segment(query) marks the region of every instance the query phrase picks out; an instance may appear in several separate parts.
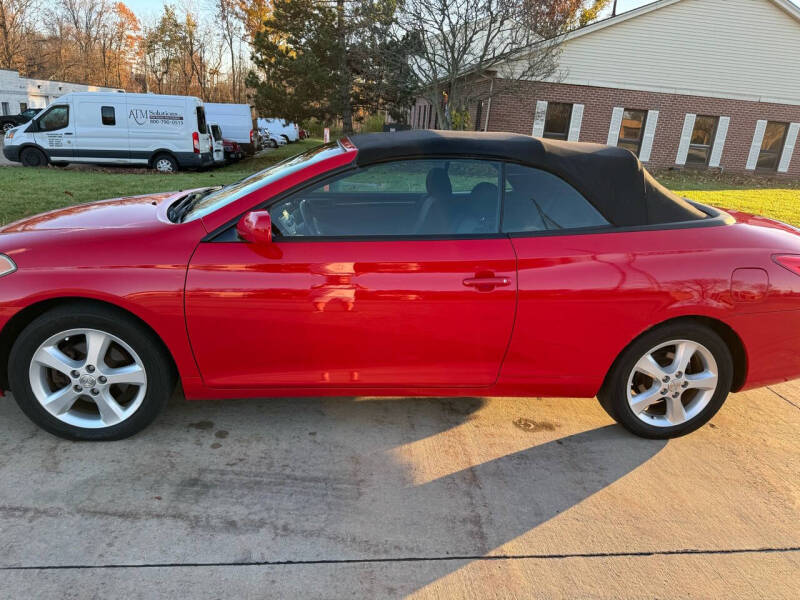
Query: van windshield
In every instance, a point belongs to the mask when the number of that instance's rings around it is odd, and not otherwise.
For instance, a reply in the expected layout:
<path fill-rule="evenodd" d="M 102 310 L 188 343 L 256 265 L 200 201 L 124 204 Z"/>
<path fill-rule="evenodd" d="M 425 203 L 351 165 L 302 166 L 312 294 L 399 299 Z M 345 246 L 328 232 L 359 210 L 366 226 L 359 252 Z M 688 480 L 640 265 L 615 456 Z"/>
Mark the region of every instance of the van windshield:
<path fill-rule="evenodd" d="M 184 212 L 181 221 L 186 222 L 205 216 L 247 195 L 288 175 L 311 165 L 345 152 L 336 141 L 328 144 L 322 145 L 268 167 L 245 178 L 206 195 L 199 197 L 190 209 Z"/>

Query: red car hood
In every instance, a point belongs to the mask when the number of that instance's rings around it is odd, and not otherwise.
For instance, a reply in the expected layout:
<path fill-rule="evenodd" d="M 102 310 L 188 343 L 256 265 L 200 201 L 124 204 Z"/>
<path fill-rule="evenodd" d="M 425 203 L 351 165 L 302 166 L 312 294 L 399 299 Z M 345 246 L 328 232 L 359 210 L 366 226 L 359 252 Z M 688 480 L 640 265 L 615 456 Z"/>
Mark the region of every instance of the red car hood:
<path fill-rule="evenodd" d="M 14 222 L 0 229 L 0 233 L 15 233 L 27 231 L 60 230 L 102 228 L 135 228 L 167 221 L 166 210 L 175 199 L 191 191 L 186 190 L 179 192 L 165 192 L 140 196 L 119 198 L 72 206 L 37 215 Z"/>

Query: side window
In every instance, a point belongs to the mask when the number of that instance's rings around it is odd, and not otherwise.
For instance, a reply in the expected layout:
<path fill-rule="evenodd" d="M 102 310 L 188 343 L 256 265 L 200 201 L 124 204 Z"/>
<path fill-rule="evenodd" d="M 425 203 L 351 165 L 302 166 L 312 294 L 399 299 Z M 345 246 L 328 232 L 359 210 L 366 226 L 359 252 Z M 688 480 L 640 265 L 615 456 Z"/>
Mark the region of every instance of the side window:
<path fill-rule="evenodd" d="M 69 110 L 68 106 L 54 106 L 47 111 L 38 121 L 38 129 L 41 131 L 53 131 L 67 127 L 69 120 Z"/>
<path fill-rule="evenodd" d="M 499 187 L 501 168 L 498 162 L 460 159 L 394 161 L 361 168 L 308 189 L 297 192 L 275 204 L 270 210 L 273 223 L 282 237 L 319 236 L 350 237 L 380 236 L 473 235 L 498 233 L 500 197 Z"/>
<path fill-rule="evenodd" d="M 577 190 L 560 178 L 544 170 L 512 164 L 506 166 L 506 188 L 502 226 L 503 232 L 514 233 L 607 226 L 608 222 Z"/>
<path fill-rule="evenodd" d="M 114 107 L 108 106 L 101 106 L 101 120 L 103 125 L 111 126 L 115 126 L 115 111 Z"/>

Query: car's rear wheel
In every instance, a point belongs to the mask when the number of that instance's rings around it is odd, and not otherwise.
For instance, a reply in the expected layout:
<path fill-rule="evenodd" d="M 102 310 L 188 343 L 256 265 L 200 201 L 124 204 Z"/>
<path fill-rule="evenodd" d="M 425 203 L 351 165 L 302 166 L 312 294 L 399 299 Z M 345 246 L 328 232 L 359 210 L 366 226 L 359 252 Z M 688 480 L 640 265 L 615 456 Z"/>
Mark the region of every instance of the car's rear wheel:
<path fill-rule="evenodd" d="M 708 422 L 723 404 L 730 391 L 733 373 L 733 363 L 730 351 L 724 341 L 711 329 L 696 322 L 679 322 L 656 328 L 644 334 L 624 350 L 611 369 L 598 396 L 600 403 L 612 418 L 632 432 L 643 437 L 660 439 L 680 436 L 695 430 Z"/>
<path fill-rule="evenodd" d="M 32 167 L 39 167 L 46 166 L 48 161 L 46 155 L 41 151 L 36 148 L 26 148 L 21 151 L 20 160 L 23 166 Z"/>
<path fill-rule="evenodd" d="M 111 440 L 125 438 L 139 431 L 150 423 L 165 404 L 174 389 L 175 378 L 168 356 L 157 339 L 136 320 L 112 309 L 91 305 L 76 304 L 47 311 L 25 328 L 14 343 L 9 362 L 9 375 L 11 390 L 19 406 L 34 422 L 55 435 L 74 440 Z"/>
<path fill-rule="evenodd" d="M 18 125 L 11 122 L 6 122 L 1 125 L 0 126 L 0 131 L 4 134 L 12 129 Z"/>
<path fill-rule="evenodd" d="M 176 160 L 171 156 L 167 154 L 159 154 L 153 160 L 152 165 L 155 170 L 161 173 L 173 173 L 178 172 L 179 166 Z"/>

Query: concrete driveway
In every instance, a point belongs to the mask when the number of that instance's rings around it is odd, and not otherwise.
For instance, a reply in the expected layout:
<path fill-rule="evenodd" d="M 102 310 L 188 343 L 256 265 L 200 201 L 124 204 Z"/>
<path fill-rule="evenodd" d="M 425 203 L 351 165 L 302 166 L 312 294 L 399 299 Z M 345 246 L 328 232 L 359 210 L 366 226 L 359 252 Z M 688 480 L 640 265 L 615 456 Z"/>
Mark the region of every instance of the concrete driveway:
<path fill-rule="evenodd" d="M 797 598 L 800 570 L 800 384 L 792 383 L 732 396 L 711 424 L 689 436 L 668 442 L 641 440 L 612 424 L 593 399 L 290 399 L 187 403 L 178 397 L 152 427 L 130 440 L 113 443 L 67 443 L 42 432 L 28 422 L 9 397 L 0 403 L 0 598 L 477 598 Z"/>

